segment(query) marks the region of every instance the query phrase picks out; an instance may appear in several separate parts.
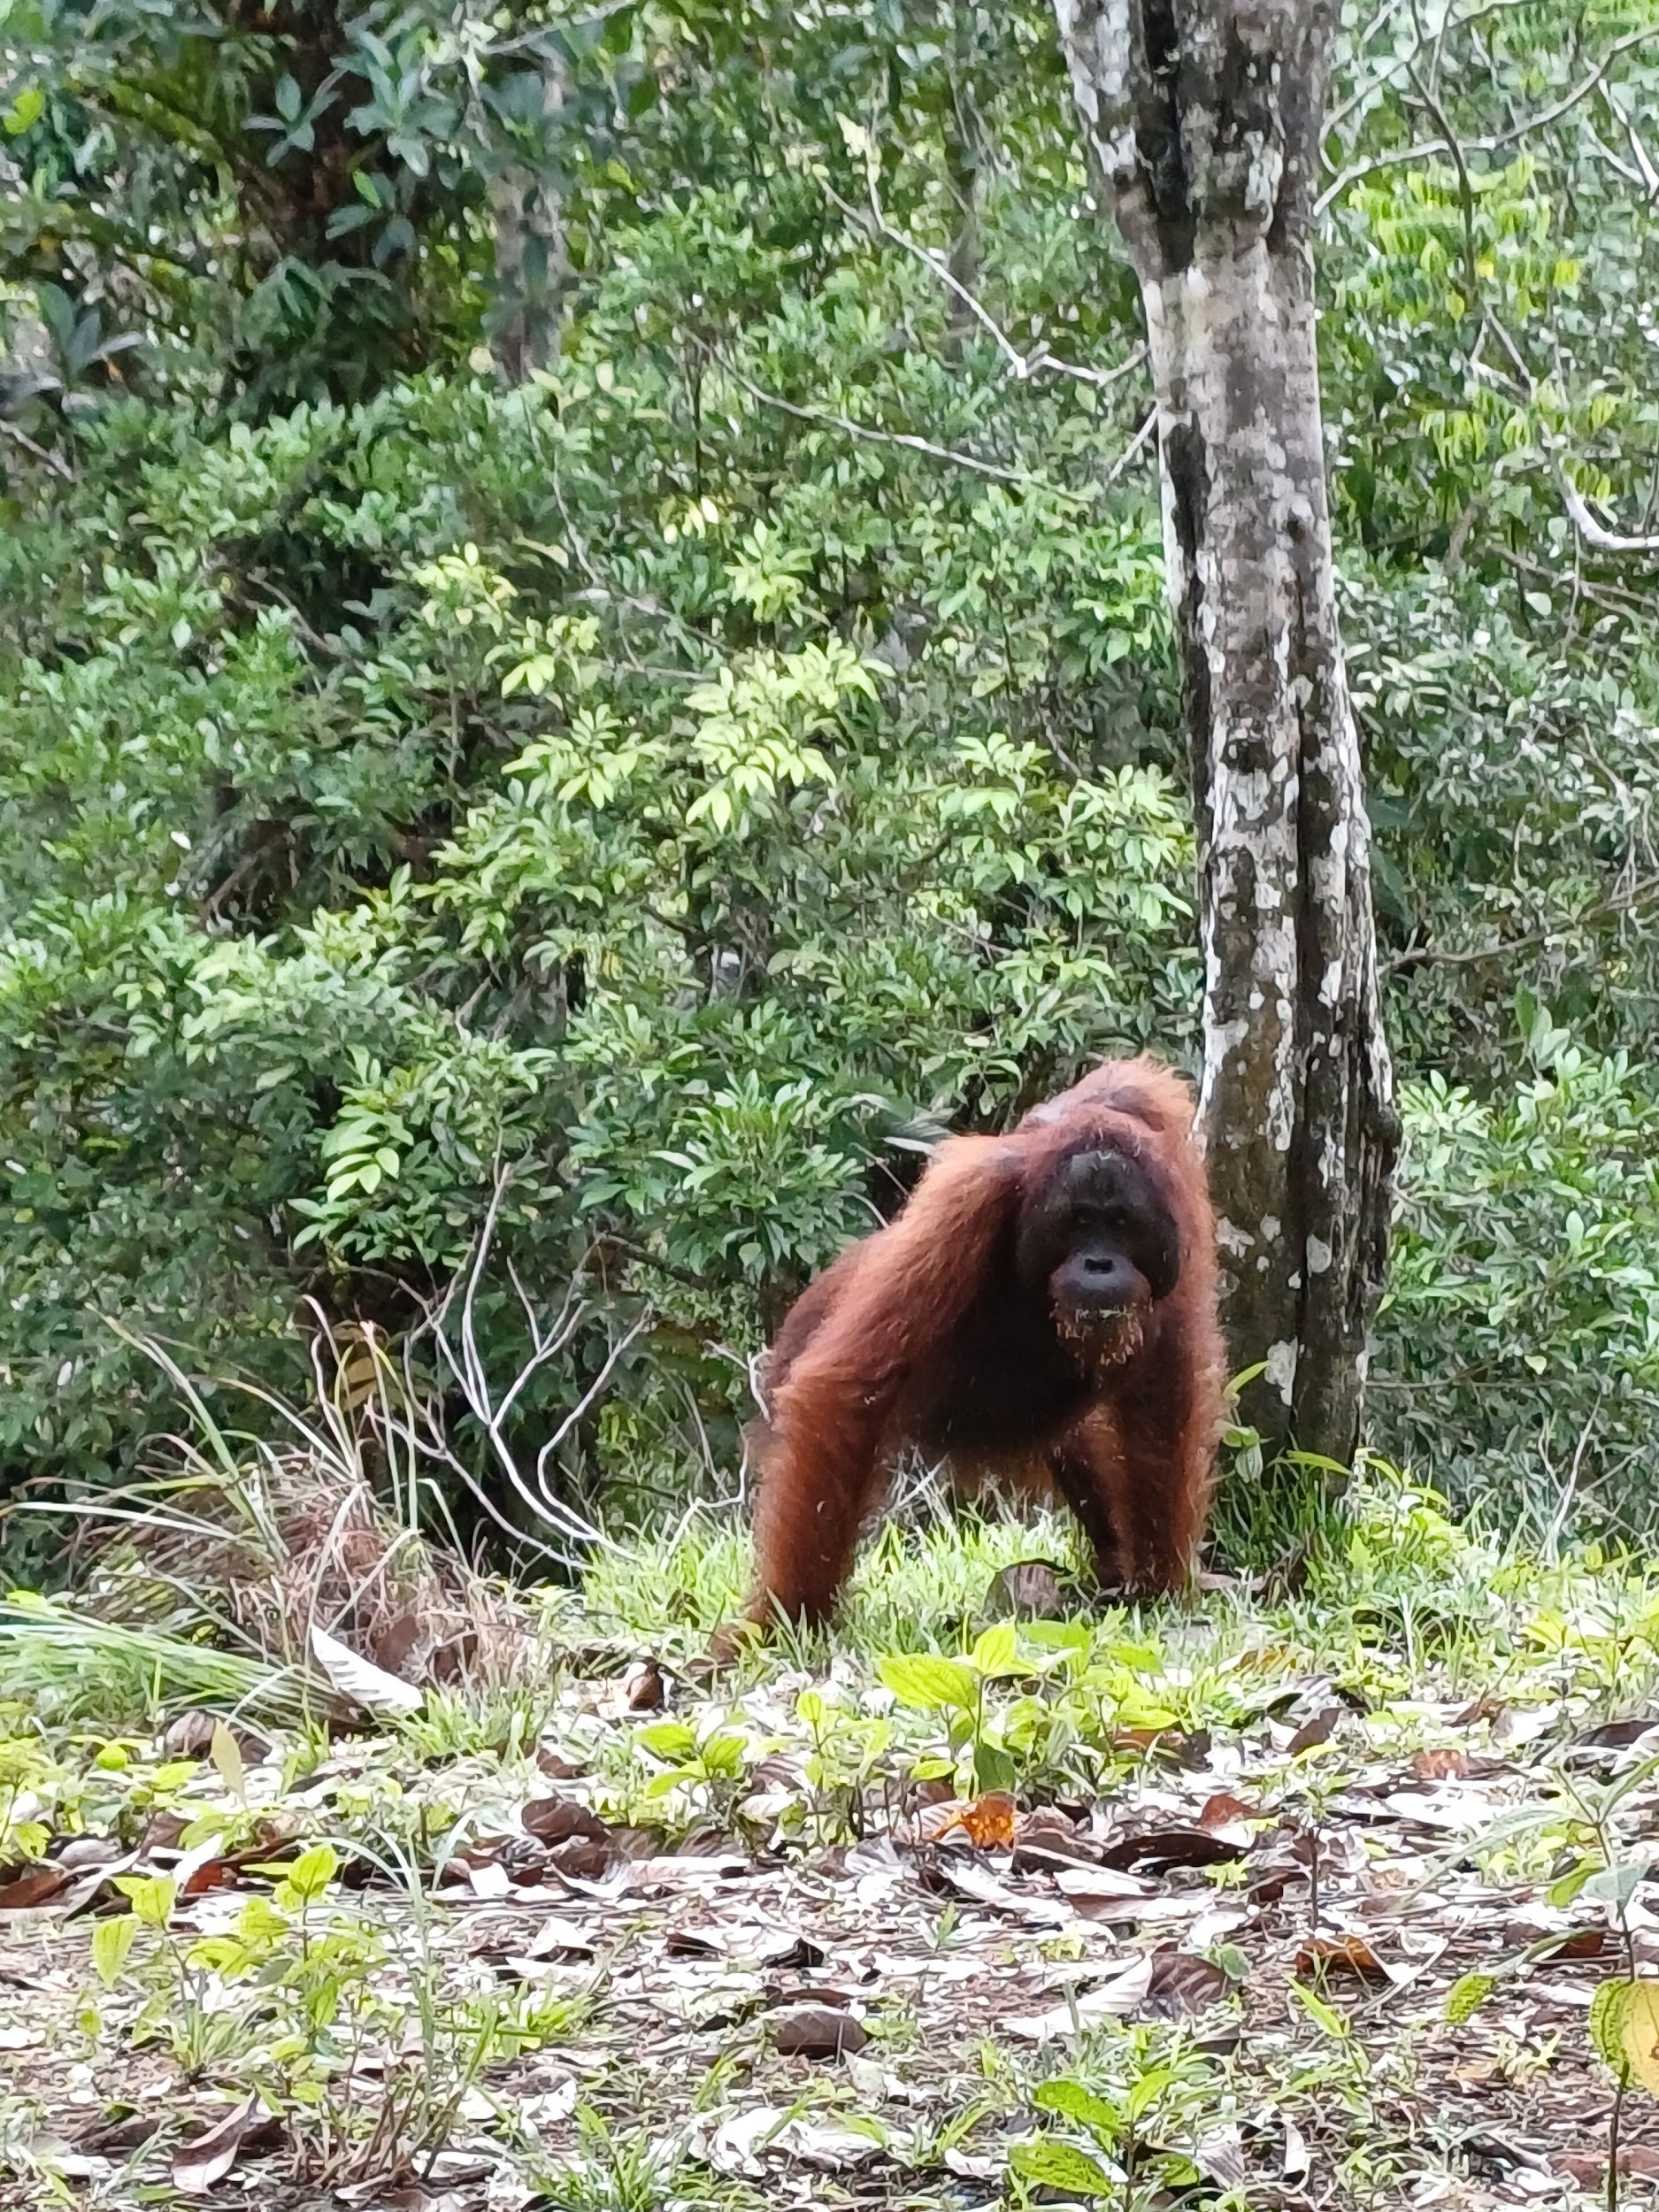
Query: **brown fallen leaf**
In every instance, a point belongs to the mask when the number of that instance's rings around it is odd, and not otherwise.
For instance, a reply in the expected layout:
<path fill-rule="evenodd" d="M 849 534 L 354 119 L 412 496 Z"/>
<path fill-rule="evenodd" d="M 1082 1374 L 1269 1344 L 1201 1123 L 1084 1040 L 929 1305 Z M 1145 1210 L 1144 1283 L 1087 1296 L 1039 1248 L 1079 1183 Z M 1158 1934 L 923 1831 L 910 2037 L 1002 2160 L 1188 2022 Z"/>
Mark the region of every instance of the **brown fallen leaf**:
<path fill-rule="evenodd" d="M 808 1786 L 803 1768 L 798 1762 L 780 1754 L 771 1754 L 758 1761 L 749 1772 L 748 1789 L 751 1795 L 770 1793 L 774 1791 L 801 1793 Z"/>
<path fill-rule="evenodd" d="M 1585 2189 L 1599 2189 L 1606 2179 L 1608 2162 L 1605 2147 L 1560 2153 L 1553 2159 L 1554 2170 Z M 1624 2178 L 1659 2179 L 1659 2151 L 1640 2144 L 1621 2146 L 1618 2155 L 1618 2172 Z"/>
<path fill-rule="evenodd" d="M 745 1619 L 722 1624 L 710 1637 L 707 1653 L 708 1663 L 717 1671 L 733 1667 L 745 1650 L 759 1641 L 763 1632 L 754 1622 Z"/>
<path fill-rule="evenodd" d="M 1448 1725 L 1460 1728 L 1471 1728 L 1483 1721 L 1494 1722 L 1503 1710 L 1502 1701 L 1485 1693 L 1452 1717 Z"/>
<path fill-rule="evenodd" d="M 161 1809 L 153 1813 L 146 1824 L 138 1846 L 141 1855 L 147 1856 L 157 1851 L 176 1848 L 189 1823 L 180 1814 L 171 1809 Z"/>
<path fill-rule="evenodd" d="M 1171 1827 L 1148 1831 L 1110 1844 L 1100 1855 L 1102 1865 L 1121 1870 L 1141 1866 L 1153 1874 L 1178 1866 L 1196 1867 L 1234 1861 L 1245 1855 L 1242 1845 L 1209 1833 L 1200 1827 Z"/>
<path fill-rule="evenodd" d="M 599 1840 L 583 1836 L 573 1836 L 563 1843 L 548 1850 L 545 1871 L 551 1870 L 561 1876 L 592 1881 L 598 1881 L 609 1871 L 613 1855 L 610 1840 Z"/>
<path fill-rule="evenodd" d="M 432 1652 L 426 1667 L 426 1674 L 436 1685 L 450 1686 L 463 1680 L 472 1670 L 477 1658 L 479 1645 L 477 1631 L 465 1628 L 438 1645 Z"/>
<path fill-rule="evenodd" d="M 232 1860 L 222 1856 L 216 1856 L 191 1866 L 177 1886 L 177 1895 L 186 1898 L 203 1896 L 220 1888 L 232 1886 L 236 1879 L 237 1867 Z"/>
<path fill-rule="evenodd" d="M 826 1955 L 822 1947 L 804 1936 L 780 1933 L 769 1941 L 763 1942 L 756 1951 L 757 1964 L 772 1971 L 803 1972 L 825 1965 Z"/>
<path fill-rule="evenodd" d="M 425 1701 L 423 1693 L 358 1654 L 313 1623 L 310 1633 L 311 1654 L 319 1671 L 340 1697 L 373 1717 L 406 1717 L 420 1709 Z"/>
<path fill-rule="evenodd" d="M 596 1949 L 596 1939 L 580 1924 L 557 1916 L 549 1916 L 534 1932 L 520 1955 L 528 1961 L 536 1962 L 558 1956 L 575 1957 L 591 1956 Z"/>
<path fill-rule="evenodd" d="M 849 2127 L 792 2114 L 789 2108 L 763 2105 L 733 2114 L 717 2126 L 700 2128 L 692 2139 L 698 2154 L 718 2173 L 762 2180 L 768 2170 L 763 2161 L 768 2156 L 787 2161 L 791 2166 L 833 2171 L 850 2171 L 871 2163 L 881 2155 L 879 2145 L 870 2136 Z M 790 2201 L 780 2192 L 774 2201 Z"/>
<path fill-rule="evenodd" d="M 664 1938 L 664 1947 L 667 1955 L 712 1958 L 725 1956 L 725 1947 L 694 1929 L 669 1929 Z"/>
<path fill-rule="evenodd" d="M 1038 1925 L 1060 1927 L 1070 1919 L 1070 1908 L 1048 1896 L 1018 1890 L 998 1878 L 985 1863 L 960 1855 L 950 1860 L 942 1854 L 919 1870 L 924 1886 L 938 1893 L 952 1893 L 995 1911 L 1004 1912 Z"/>
<path fill-rule="evenodd" d="M 597 1843 L 608 1843 L 610 1832 L 605 1824 L 585 1805 L 557 1794 L 530 1801 L 520 1809 L 519 1822 L 526 1833 L 550 1848 L 576 1837 Z"/>
<path fill-rule="evenodd" d="M 613 1863 L 618 1859 L 638 1862 L 656 1857 L 661 1847 L 661 1833 L 654 1829 L 618 1824 L 611 1831 L 610 1840 Z"/>
<path fill-rule="evenodd" d="M 1455 1747 L 1442 1747 L 1423 1749 L 1414 1755 L 1411 1763 L 1412 1772 L 1417 1779 L 1429 1780 L 1469 1777 L 1473 1770 L 1473 1763 L 1466 1753 Z"/>
<path fill-rule="evenodd" d="M 1282 2116 L 1285 2140 L 1280 2169 L 1283 2178 L 1293 2181 L 1303 2179 L 1311 2170 L 1311 2155 L 1310 2147 L 1293 2121 Z"/>
<path fill-rule="evenodd" d="M 730 1835 L 722 1824 L 714 1821 L 704 1821 L 692 1827 L 675 1847 L 673 1855 L 681 1858 L 725 1860 L 732 1856 Z"/>
<path fill-rule="evenodd" d="M 830 2005 L 810 2001 L 793 2005 L 773 2015 L 769 2024 L 772 2039 L 780 2054 L 818 2058 L 833 2057 L 861 2050 L 869 2040 L 868 2032 L 852 2013 Z"/>
<path fill-rule="evenodd" d="M 1632 1717 L 1603 1724 L 1583 1733 L 1575 1740 L 1573 1748 L 1624 1748 L 1636 1742 L 1659 1725 L 1659 1719 L 1653 1717 Z"/>
<path fill-rule="evenodd" d="M 423 1676 L 430 1653 L 443 1632 L 440 1624 L 428 1614 L 417 1608 L 408 1608 L 396 1615 L 372 1636 L 371 1655 L 378 1667 L 408 1682 L 418 1682 Z"/>
<path fill-rule="evenodd" d="M 27 1862 L 0 1875 L 0 1913 L 31 1909 L 44 1904 L 66 1887 L 71 1878 L 70 1870 L 51 1861 Z"/>
<path fill-rule="evenodd" d="M 1148 1885 L 1132 1875 L 1114 1869 L 1090 1866 L 1059 1870 L 1055 1878 L 1056 1886 L 1078 1915 L 1087 1919 L 1125 1920 L 1136 1917 L 1136 1907 L 1146 1907 L 1154 1895 Z"/>
<path fill-rule="evenodd" d="M 1194 2160 L 1202 2173 L 1226 2192 L 1242 2191 L 1247 2177 L 1240 2128 L 1230 2124 L 1216 2127 L 1201 2136 L 1194 2146 Z"/>
<path fill-rule="evenodd" d="M 76 2147 L 84 2153 L 106 2157 L 123 2157 L 147 2144 L 164 2124 L 164 2116 L 156 2110 L 130 2112 L 100 2121 L 76 2139 Z"/>
<path fill-rule="evenodd" d="M 436 2193 L 428 2186 L 416 2183 L 387 2190 L 377 2190 L 373 2200 L 374 2212 L 471 2212 L 479 2200 L 470 2189 L 445 2190 Z"/>
<path fill-rule="evenodd" d="M 1286 1748 L 1286 1755 L 1293 1757 L 1329 1740 L 1342 1713 L 1340 1706 L 1332 1706 L 1325 1709 L 1304 1723 L 1295 1732 Z"/>
<path fill-rule="evenodd" d="M 81 1835 L 70 1839 L 54 1855 L 54 1863 L 71 1874 L 81 1874 L 98 1867 L 109 1867 L 127 1855 L 114 1840 L 107 1837 Z"/>
<path fill-rule="evenodd" d="M 624 1678 L 626 1701 L 629 1709 L 634 1712 L 660 1710 L 666 1703 L 666 1690 L 662 1672 L 655 1658 L 647 1657 L 634 1663 L 627 1671 Z"/>
<path fill-rule="evenodd" d="M 251 2093 L 204 2132 L 177 2147 L 173 2159 L 172 2177 L 174 2188 L 185 2195 L 204 2196 L 232 2170 L 256 2114 L 257 2099 Z"/>
<path fill-rule="evenodd" d="M 1152 1970 L 1143 2009 L 1153 2016 L 1172 2020 L 1196 2015 L 1226 1993 L 1229 1980 L 1222 1969 L 1206 1957 L 1170 1946 L 1160 1948 L 1152 1955 Z"/>
<path fill-rule="evenodd" d="M 1197 1817 L 1197 1826 L 1210 1834 L 1237 1823 L 1257 1820 L 1263 1817 L 1261 1810 L 1226 1791 L 1213 1793 L 1207 1799 Z"/>
<path fill-rule="evenodd" d="M 1266 1863 L 1250 1880 L 1247 1893 L 1249 1903 L 1256 1909 L 1263 1909 L 1280 1902 L 1293 1883 L 1303 1883 L 1307 1878 L 1302 1870 L 1290 1866 L 1282 1859 Z"/>
<path fill-rule="evenodd" d="M 927 1845 L 933 1844 L 959 1827 L 966 1801 L 948 1795 L 944 1800 L 919 1803 L 913 1814 L 895 1824 L 895 1839 L 901 1843 Z"/>
<path fill-rule="evenodd" d="M 577 1778 L 582 1773 L 582 1769 L 560 1754 L 545 1747 L 537 1752 L 536 1765 L 541 1772 L 551 1780 L 565 1780 Z"/>
<path fill-rule="evenodd" d="M 1558 1958 L 1571 1960 L 1591 1960 L 1602 1958 L 1611 1953 L 1615 1947 L 1612 1937 L 1605 1927 L 1588 1927 L 1575 1931 L 1566 1936 L 1551 1955 Z"/>
<path fill-rule="evenodd" d="M 1003 2032 L 1020 2040 L 1038 2043 L 1072 2037 L 1079 2026 L 1089 2026 L 1107 2018 L 1125 2016 L 1137 2009 L 1148 1993 L 1153 1969 L 1151 1958 L 1143 1956 L 1102 1984 L 1035 2016 L 1004 2017 L 1000 2024 Z"/>
<path fill-rule="evenodd" d="M 1047 1807 L 1019 1814 L 1016 1820 L 1014 1832 L 1014 1871 L 1048 1870 L 1056 1866 L 1094 1863 L 1097 1847 L 1078 1829 L 1077 1824 L 1056 1808 Z"/>
<path fill-rule="evenodd" d="M 1302 1979 L 1333 1978 L 1354 1979 L 1374 1985 L 1390 1984 L 1392 1978 L 1387 1969 L 1365 1940 L 1355 1935 L 1334 1937 L 1313 1937 L 1304 1943 L 1295 1955 L 1294 1971 Z"/>

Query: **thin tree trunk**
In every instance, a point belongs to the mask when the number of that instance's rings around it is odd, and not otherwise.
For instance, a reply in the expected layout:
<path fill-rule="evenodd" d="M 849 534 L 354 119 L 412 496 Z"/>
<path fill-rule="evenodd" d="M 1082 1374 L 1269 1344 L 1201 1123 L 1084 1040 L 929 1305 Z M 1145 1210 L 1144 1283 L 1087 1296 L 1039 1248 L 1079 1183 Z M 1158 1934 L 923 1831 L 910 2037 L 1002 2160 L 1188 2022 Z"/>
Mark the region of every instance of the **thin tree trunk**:
<path fill-rule="evenodd" d="M 555 65 L 543 62 L 542 121 L 546 149 L 541 166 L 515 165 L 496 177 L 490 192 L 495 227 L 495 307 L 491 319 L 491 347 L 503 378 L 513 387 L 525 382 L 534 370 L 548 367 L 558 356 L 561 336 L 565 263 L 564 204 L 556 166 L 558 121 L 564 106 L 564 87 Z"/>
<path fill-rule="evenodd" d="M 948 296 L 945 349 L 948 358 L 958 358 L 964 342 L 977 331 L 976 319 L 964 295 L 975 295 L 979 288 L 982 248 L 981 228 L 987 155 L 984 129 L 975 98 L 972 65 L 972 27 L 957 30 L 957 65 L 951 77 L 943 136 L 947 178 L 956 209 L 956 227 L 947 264 L 955 288 Z"/>
<path fill-rule="evenodd" d="M 1389 1059 L 1381 1025 L 1362 772 L 1336 616 L 1317 372 L 1310 225 L 1333 6 L 1325 0 L 1054 0 L 1079 111 L 1141 287 L 1159 418 L 1167 578 L 1177 619 L 1201 860 L 1205 989 L 1201 1117 L 1220 1227 L 1225 1321 L 1234 1362 L 1265 1366 L 1243 1403 L 1270 1455 L 1289 1444 L 1347 1463 L 1357 1441 L 1368 1331 L 1381 1288 L 1397 1137 Z"/>

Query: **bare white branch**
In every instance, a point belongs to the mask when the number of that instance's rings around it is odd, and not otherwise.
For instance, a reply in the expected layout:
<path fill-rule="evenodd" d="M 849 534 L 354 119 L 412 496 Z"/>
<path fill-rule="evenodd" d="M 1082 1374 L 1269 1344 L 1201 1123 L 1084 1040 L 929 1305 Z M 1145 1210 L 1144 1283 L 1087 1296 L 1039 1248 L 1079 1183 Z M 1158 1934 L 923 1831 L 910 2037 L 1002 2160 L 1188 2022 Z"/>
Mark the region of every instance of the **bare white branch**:
<path fill-rule="evenodd" d="M 1563 503 L 1583 542 L 1597 551 L 1622 555 L 1659 551 L 1659 534 L 1624 535 L 1610 531 L 1599 521 L 1564 471 L 1557 469 L 1556 475 Z"/>

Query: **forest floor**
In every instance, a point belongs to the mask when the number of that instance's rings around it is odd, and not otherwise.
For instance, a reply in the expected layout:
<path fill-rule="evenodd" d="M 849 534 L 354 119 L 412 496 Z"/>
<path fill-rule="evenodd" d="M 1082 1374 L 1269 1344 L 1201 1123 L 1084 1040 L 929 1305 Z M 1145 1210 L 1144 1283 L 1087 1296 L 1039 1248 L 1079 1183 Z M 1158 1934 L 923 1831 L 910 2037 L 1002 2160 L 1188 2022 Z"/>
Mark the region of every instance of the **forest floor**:
<path fill-rule="evenodd" d="M 189 1665 L 160 1637 L 146 1690 L 143 1640 L 72 1642 L 70 1616 L 9 1615 L 0 1660 L 0 2205 L 426 2208 L 428 2212 L 1025 2205 L 1563 2206 L 1647 2200 L 1659 2170 L 1654 2023 L 1639 2004 L 1591 2032 L 1597 1988 L 1659 1971 L 1659 1581 L 1590 1552 L 1548 1561 L 1455 1528 L 1431 1498 L 1374 1476 L 1294 1593 L 1217 1584 L 1188 1608 L 1091 1609 L 1032 1559 L 1068 1560 L 1061 1524 L 977 1521 L 885 1534 L 834 1636 L 712 1672 L 702 1655 L 743 1572 L 737 1530 L 709 1518 L 599 1561 L 580 1595 L 502 1597 L 471 1672 L 381 1722 L 222 1719 L 180 1701 Z M 335 1654 L 333 1683 L 362 1708 L 414 1699 Z M 154 1722 L 111 1721 L 137 1694 Z"/>

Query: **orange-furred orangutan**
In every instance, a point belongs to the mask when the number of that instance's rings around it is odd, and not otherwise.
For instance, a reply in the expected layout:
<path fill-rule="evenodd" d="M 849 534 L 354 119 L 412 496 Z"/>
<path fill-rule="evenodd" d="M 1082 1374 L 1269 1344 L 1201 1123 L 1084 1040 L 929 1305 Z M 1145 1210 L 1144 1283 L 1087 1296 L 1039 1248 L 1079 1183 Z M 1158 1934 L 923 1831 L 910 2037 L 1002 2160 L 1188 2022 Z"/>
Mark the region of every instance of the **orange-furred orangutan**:
<path fill-rule="evenodd" d="M 957 1136 L 942 1142 L 897 1218 L 846 1251 L 808 1287 L 781 1325 L 766 1374 L 767 1414 L 750 1433 L 758 1475 L 753 1621 L 826 1618 L 849 1571 L 862 1523 L 880 1498 L 895 1458 L 909 1448 L 949 1463 L 959 1476 L 997 1475 L 1053 1486 L 1087 1532 L 1103 1586 L 1140 1592 L 1171 1591 L 1187 1579 L 1204 1521 L 1223 1409 L 1224 1350 L 1217 1317 L 1215 1226 L 1186 1082 L 1152 1060 L 1107 1063 L 1001 1136 Z"/>

